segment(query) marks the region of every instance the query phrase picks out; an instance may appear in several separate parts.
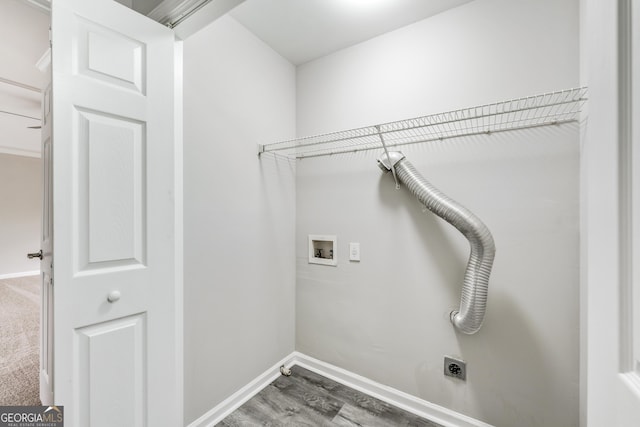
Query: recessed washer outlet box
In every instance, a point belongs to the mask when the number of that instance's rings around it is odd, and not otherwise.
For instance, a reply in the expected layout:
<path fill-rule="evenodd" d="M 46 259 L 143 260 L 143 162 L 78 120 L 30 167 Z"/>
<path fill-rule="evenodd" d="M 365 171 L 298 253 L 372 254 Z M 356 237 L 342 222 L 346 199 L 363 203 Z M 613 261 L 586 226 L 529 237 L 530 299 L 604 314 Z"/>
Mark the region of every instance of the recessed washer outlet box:
<path fill-rule="evenodd" d="M 337 266 L 337 236 L 333 235 L 309 235 L 309 242 L 308 263 L 333 266 Z"/>

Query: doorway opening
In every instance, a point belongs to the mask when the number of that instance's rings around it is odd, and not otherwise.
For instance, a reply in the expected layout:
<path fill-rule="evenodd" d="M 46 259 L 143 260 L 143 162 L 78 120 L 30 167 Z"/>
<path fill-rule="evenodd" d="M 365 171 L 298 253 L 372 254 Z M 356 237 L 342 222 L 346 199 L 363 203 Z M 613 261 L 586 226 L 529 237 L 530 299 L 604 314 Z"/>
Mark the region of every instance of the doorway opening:
<path fill-rule="evenodd" d="M 48 32 L 50 17 L 43 11 L 20 0 L 0 0 L 0 14 L 9 18 L 0 29 L 0 51 L 5 60 L 0 63 L 0 128 L 2 132 L 0 139 L 0 199 L 2 203 L 0 216 L 0 405 L 40 405 L 40 363 L 41 281 L 39 258 L 27 259 L 27 253 L 38 251 L 40 246 L 42 207 L 42 166 L 40 156 L 41 96 L 46 76 L 36 65 L 49 47 Z"/>

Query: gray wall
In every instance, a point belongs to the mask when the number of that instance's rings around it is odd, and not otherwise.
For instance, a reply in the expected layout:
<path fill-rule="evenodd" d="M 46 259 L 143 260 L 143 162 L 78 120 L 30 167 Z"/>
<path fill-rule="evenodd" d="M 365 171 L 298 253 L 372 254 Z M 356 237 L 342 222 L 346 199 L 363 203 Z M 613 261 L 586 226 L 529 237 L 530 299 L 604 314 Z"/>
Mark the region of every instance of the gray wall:
<path fill-rule="evenodd" d="M 37 158 L 0 154 L 0 276 L 39 270 L 40 266 L 37 260 L 28 260 L 26 256 L 27 252 L 36 252 L 40 246 L 41 210 L 41 160 Z"/>
<path fill-rule="evenodd" d="M 383 176 L 375 164 L 377 151 L 301 160 L 297 167 L 297 236 L 296 350 L 424 399 L 497 426 L 574 426 L 578 425 L 579 307 L 579 126 L 572 124 L 416 145 L 402 150 L 430 182 L 477 214 L 493 232 L 497 248 L 484 327 L 474 336 L 455 333 L 447 314 L 458 305 L 469 245 L 457 231 L 422 208 L 404 188 L 396 192 L 391 176 Z M 479 0 L 297 68 L 297 131 L 299 136 L 377 123 L 577 86 L 579 82 L 578 51 L 578 2 L 573 0 Z M 307 264 L 307 234 L 337 234 L 340 260 L 337 268 Z M 443 355 L 458 355 L 468 362 L 468 379 L 466 384 L 443 376 Z M 350 263 L 347 257 L 348 242 L 361 242 L 361 263 Z"/>
<path fill-rule="evenodd" d="M 184 42 L 184 241 L 185 355 L 185 422 L 189 423 L 229 396 L 294 350 L 295 270 L 295 163 L 272 157 L 257 158 L 257 143 L 294 137 L 295 130 L 295 68 L 232 19 L 222 18 Z"/>

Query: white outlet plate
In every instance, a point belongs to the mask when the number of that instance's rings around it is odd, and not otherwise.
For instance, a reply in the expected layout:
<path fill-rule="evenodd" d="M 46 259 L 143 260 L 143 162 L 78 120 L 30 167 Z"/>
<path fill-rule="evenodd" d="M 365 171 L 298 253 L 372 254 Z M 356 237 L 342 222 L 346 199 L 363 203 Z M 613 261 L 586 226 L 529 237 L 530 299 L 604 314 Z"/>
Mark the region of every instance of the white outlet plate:
<path fill-rule="evenodd" d="M 349 260 L 352 261 L 360 261 L 360 243 L 353 243 L 353 242 L 349 244 Z"/>

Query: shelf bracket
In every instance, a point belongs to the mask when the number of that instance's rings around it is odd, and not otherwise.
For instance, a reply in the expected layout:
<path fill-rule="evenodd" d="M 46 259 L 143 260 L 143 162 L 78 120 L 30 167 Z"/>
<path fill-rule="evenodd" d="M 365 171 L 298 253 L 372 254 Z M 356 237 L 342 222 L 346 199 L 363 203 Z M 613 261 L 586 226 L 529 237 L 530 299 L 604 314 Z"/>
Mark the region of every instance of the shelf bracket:
<path fill-rule="evenodd" d="M 400 189 L 400 185 L 397 177 L 395 167 L 393 163 L 391 161 L 387 147 L 382 133 L 380 129 L 380 125 L 376 125 L 375 127 L 377 131 L 378 135 L 380 139 L 386 155 L 387 159 L 387 160 L 391 166 L 391 169 L 394 180 L 396 185 L 395 187 L 396 189 Z"/>

